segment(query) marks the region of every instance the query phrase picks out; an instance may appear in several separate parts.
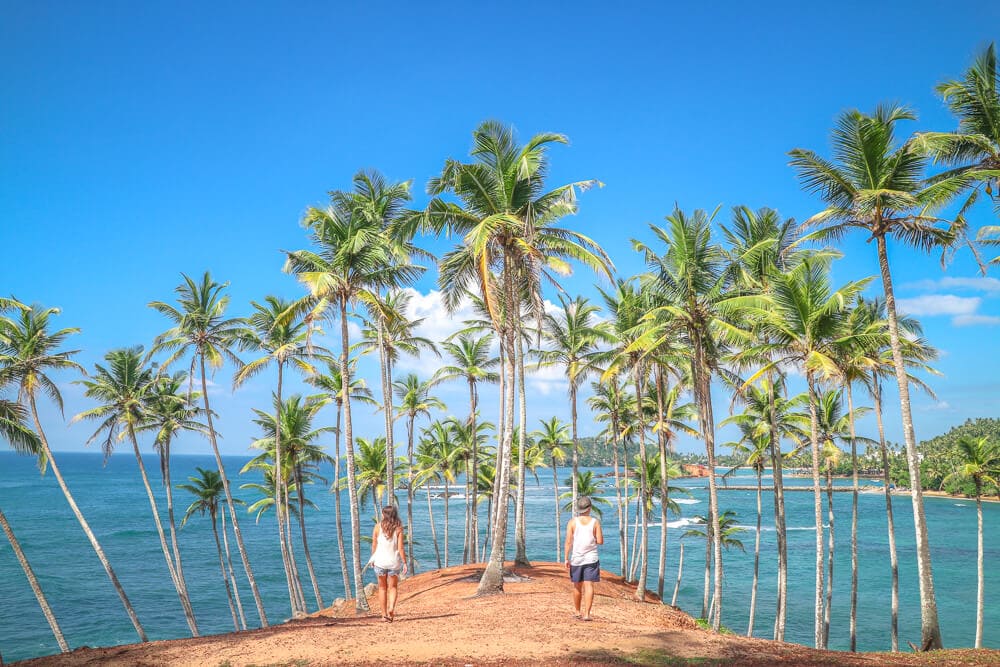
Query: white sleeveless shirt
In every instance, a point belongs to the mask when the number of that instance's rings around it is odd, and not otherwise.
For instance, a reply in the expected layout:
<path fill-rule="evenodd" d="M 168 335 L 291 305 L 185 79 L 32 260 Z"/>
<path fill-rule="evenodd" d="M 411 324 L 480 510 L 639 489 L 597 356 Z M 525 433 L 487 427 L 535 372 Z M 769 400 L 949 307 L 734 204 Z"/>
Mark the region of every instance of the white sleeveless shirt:
<path fill-rule="evenodd" d="M 397 550 L 397 546 L 395 536 L 391 537 L 386 537 L 380 527 L 377 538 L 376 549 L 372 559 L 372 564 L 376 567 L 389 570 L 399 570 L 402 566 L 402 562 Z"/>
<path fill-rule="evenodd" d="M 599 562 L 598 547 L 595 536 L 596 519 L 588 516 L 589 522 L 585 524 L 581 520 L 585 517 L 576 517 L 570 565 L 577 566 Z"/>

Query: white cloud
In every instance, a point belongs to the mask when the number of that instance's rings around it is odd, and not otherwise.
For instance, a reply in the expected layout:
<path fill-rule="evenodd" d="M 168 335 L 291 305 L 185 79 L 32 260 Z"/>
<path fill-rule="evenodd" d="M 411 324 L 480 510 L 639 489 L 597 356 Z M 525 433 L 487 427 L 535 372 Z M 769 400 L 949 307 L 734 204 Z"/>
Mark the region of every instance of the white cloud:
<path fill-rule="evenodd" d="M 910 289 L 930 291 L 941 289 L 956 290 L 964 289 L 995 294 L 1000 293 L 1000 279 L 989 277 L 951 277 L 947 276 L 936 280 L 929 279 L 908 283 L 902 286 L 905 289 Z"/>
<path fill-rule="evenodd" d="M 955 412 L 955 409 L 946 401 L 942 401 L 923 407 L 923 411 L 930 412 Z"/>
<path fill-rule="evenodd" d="M 1000 324 L 1000 317 L 974 314 L 956 316 L 952 320 L 953 325 L 960 327 L 983 325 L 988 325 L 992 326 Z"/>
<path fill-rule="evenodd" d="M 911 315 L 920 316 L 952 315 L 957 316 L 974 314 L 982 301 L 980 297 L 964 297 L 948 294 L 931 294 L 913 298 L 901 299 L 897 303 L 899 310 Z"/>

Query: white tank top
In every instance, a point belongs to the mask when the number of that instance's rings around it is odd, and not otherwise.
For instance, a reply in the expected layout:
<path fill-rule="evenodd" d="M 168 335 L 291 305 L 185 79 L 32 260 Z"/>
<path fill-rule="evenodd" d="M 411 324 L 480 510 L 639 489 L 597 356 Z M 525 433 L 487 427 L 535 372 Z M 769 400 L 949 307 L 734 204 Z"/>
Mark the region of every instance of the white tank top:
<path fill-rule="evenodd" d="M 376 549 L 371 563 L 376 567 L 393 570 L 399 569 L 403 566 L 398 553 L 395 536 L 391 537 L 386 537 L 380 527 L 377 538 Z"/>
<path fill-rule="evenodd" d="M 598 547 L 595 536 L 596 519 L 589 517 L 589 522 L 584 524 L 581 517 L 576 517 L 574 535 L 570 564 L 576 566 L 599 562 Z"/>

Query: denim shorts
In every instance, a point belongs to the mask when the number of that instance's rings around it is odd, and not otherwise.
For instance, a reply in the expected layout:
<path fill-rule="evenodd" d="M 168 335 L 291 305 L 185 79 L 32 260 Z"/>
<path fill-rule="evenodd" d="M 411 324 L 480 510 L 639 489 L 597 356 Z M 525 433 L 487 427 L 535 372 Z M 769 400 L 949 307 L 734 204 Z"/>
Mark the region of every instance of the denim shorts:
<path fill-rule="evenodd" d="M 600 582 L 600 561 L 592 563 L 577 566 L 572 564 L 570 567 L 570 578 L 573 583 L 590 582 Z"/>
<path fill-rule="evenodd" d="M 400 575 L 401 569 L 387 569 L 374 566 L 373 565 L 373 569 L 377 577 L 381 577 L 390 576 L 397 577 Z"/>

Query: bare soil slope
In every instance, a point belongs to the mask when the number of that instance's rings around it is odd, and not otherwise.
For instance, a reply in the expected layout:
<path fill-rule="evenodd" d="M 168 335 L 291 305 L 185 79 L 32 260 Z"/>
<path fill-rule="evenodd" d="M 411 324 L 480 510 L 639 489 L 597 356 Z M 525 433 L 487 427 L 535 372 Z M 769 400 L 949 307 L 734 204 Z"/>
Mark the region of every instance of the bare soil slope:
<path fill-rule="evenodd" d="M 352 600 L 304 619 L 265 629 L 193 639 L 183 639 L 96 649 L 84 648 L 69 653 L 19 663 L 34 666 L 129 665 L 229 665 L 293 665 L 297 667 L 344 664 L 511 665 L 635 664 L 647 665 L 945 665 L 1000 664 L 1000 651 L 946 651 L 927 654 L 853 654 L 815 650 L 798 645 L 718 634 L 698 629 L 691 616 L 653 600 L 641 603 L 632 599 L 633 588 L 612 574 L 603 571 L 594 606 L 594 622 L 583 622 L 573 618 L 570 586 L 564 566 L 540 562 L 533 567 L 514 570 L 528 581 L 505 584 L 505 595 L 480 598 L 474 597 L 479 566 L 460 566 L 418 575 L 402 582 L 395 623 L 383 623 L 377 610 L 369 617 L 356 617 Z"/>

